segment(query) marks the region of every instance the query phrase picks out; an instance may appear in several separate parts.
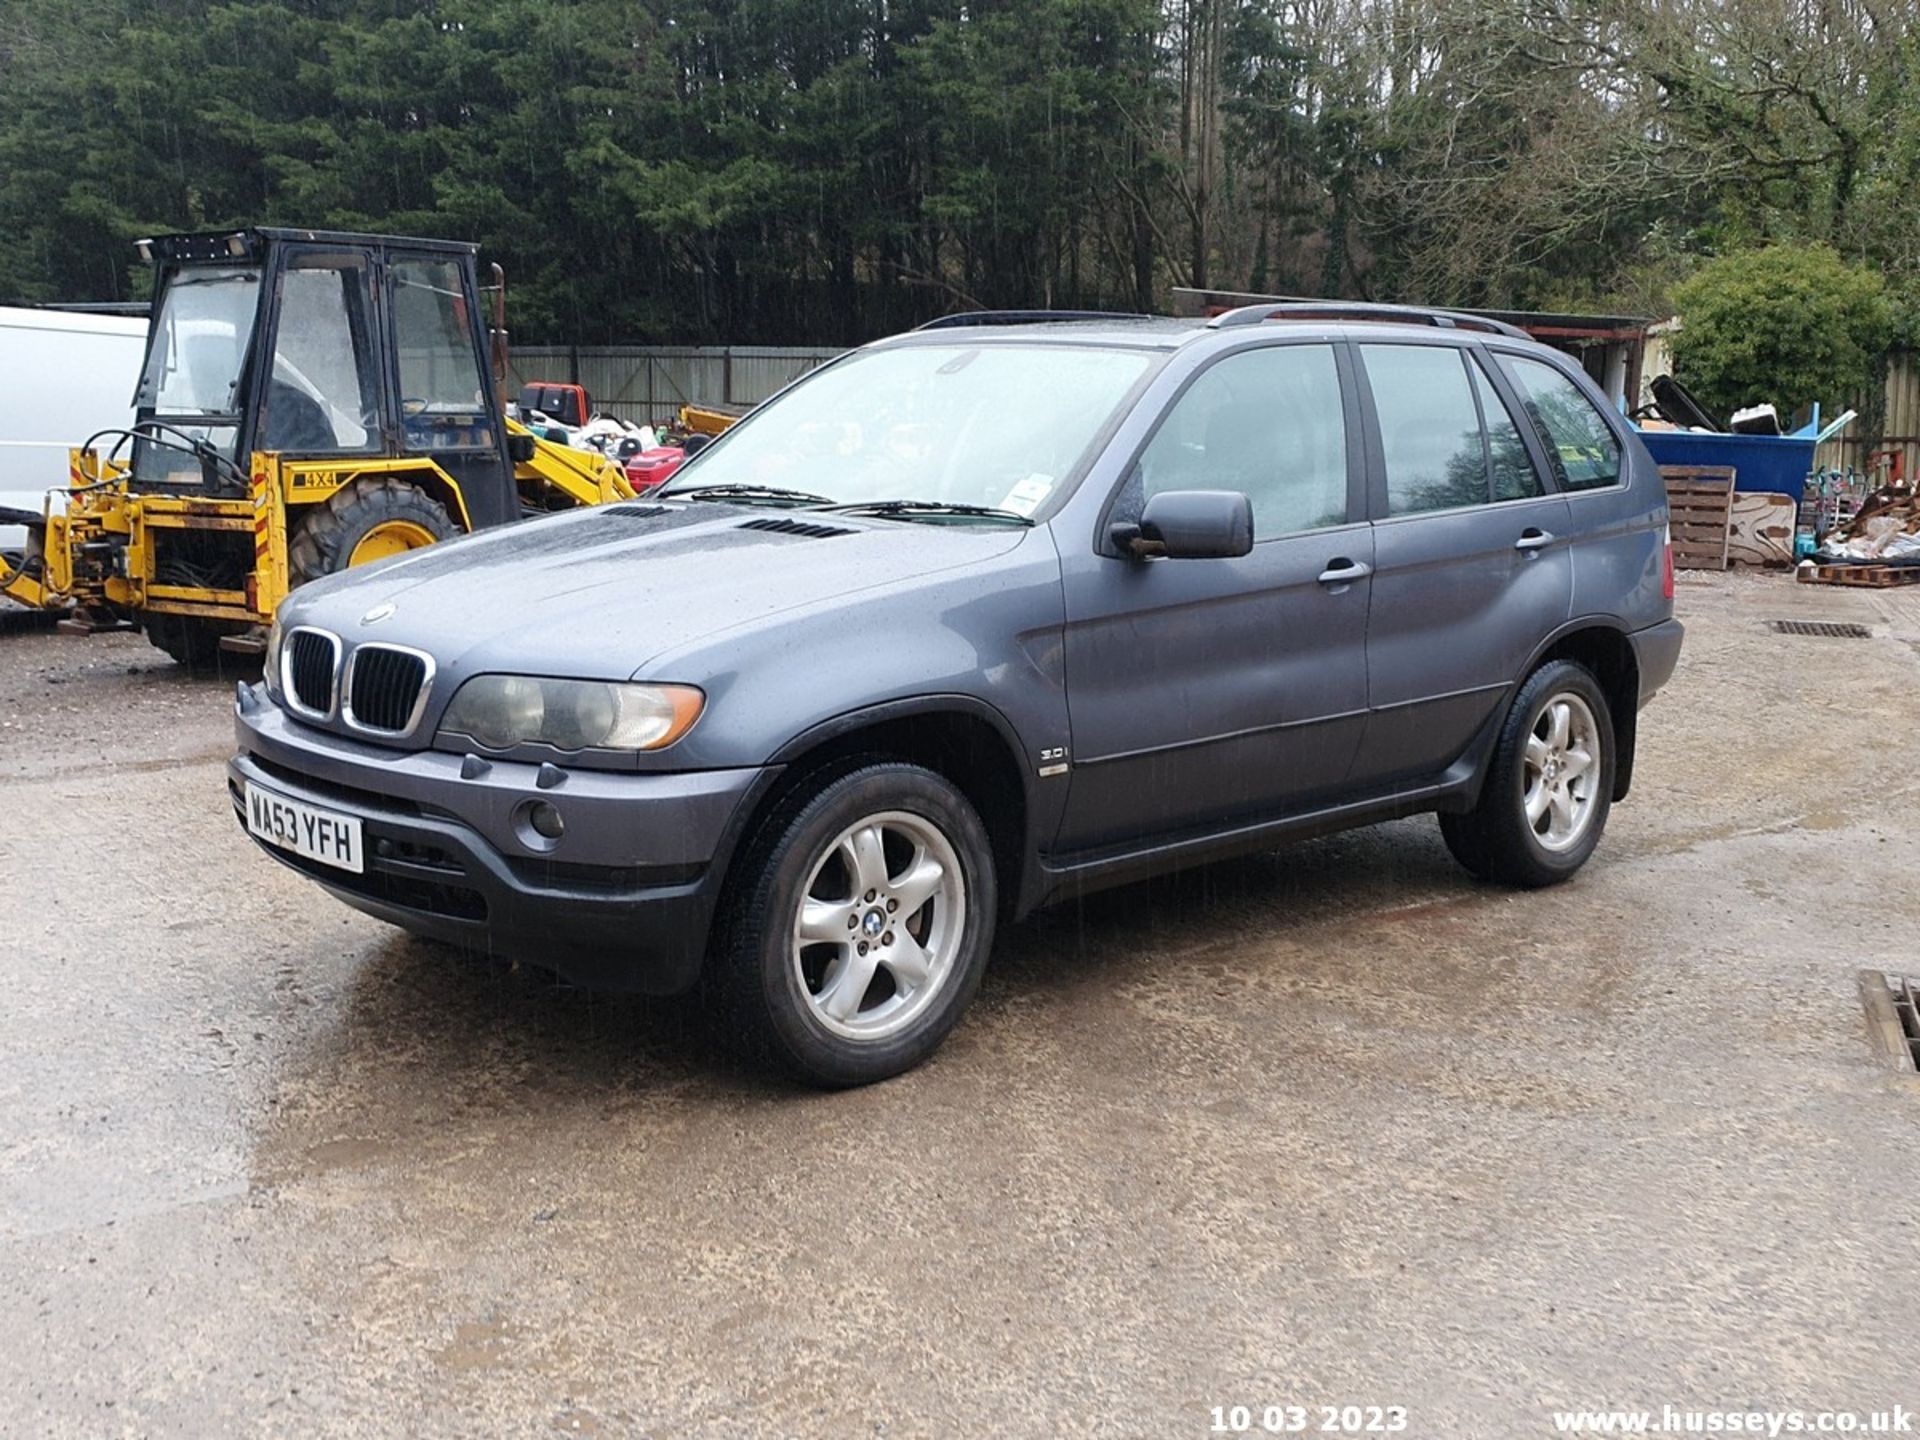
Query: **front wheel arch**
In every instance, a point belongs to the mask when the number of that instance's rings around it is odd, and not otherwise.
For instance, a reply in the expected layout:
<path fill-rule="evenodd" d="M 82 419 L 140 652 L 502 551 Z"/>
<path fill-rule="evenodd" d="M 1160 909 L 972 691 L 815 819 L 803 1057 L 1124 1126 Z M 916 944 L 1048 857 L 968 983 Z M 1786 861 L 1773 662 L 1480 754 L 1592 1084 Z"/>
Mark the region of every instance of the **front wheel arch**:
<path fill-rule="evenodd" d="M 922 766 L 943 776 L 961 790 L 985 825 L 994 848 L 1002 921 L 1027 913 L 1041 889 L 1031 831 L 1037 819 L 1031 768 L 1022 763 L 1020 744 L 1010 723 L 999 710 L 969 695 L 931 695 L 883 703 L 827 719 L 795 735 L 774 754 L 773 762 L 788 767 L 782 777 L 758 796 L 745 835 L 796 785 L 809 782 L 815 771 L 859 759 L 886 758 Z"/>

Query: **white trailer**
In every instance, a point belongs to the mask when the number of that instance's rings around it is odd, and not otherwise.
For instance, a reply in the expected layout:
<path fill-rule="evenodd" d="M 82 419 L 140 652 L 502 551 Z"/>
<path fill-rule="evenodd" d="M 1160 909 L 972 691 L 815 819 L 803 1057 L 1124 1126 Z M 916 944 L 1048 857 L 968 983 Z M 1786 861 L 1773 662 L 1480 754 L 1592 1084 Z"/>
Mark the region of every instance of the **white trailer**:
<path fill-rule="evenodd" d="M 0 507 L 42 513 L 49 491 L 63 492 L 68 482 L 68 451 L 99 430 L 130 425 L 148 327 L 146 319 L 0 306 Z M 26 543 L 23 527 L 0 524 L 0 550 L 15 549 Z M 55 508 L 63 508 L 62 496 L 55 494 Z"/>

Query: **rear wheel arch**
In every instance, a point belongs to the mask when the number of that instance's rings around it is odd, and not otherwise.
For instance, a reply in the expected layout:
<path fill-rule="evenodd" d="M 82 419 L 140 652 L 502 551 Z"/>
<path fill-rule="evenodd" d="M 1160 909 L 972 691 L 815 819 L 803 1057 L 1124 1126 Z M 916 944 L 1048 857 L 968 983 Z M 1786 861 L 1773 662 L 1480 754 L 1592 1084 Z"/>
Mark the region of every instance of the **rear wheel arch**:
<path fill-rule="evenodd" d="M 1560 883 L 1579 871 L 1598 845 L 1611 803 L 1612 777 L 1607 767 L 1617 764 L 1617 746 L 1611 723 L 1612 706 L 1595 672 L 1579 659 L 1553 655 L 1531 670 L 1502 715 L 1477 799 L 1471 809 L 1440 814 L 1440 828 L 1448 848 L 1465 869 L 1480 878 L 1526 888 Z"/>
<path fill-rule="evenodd" d="M 1525 673 L 1529 676 L 1542 665 L 1561 658 L 1581 665 L 1593 674 L 1607 699 L 1615 745 L 1615 764 L 1611 800 L 1623 800 L 1630 790 L 1634 760 L 1640 677 L 1638 660 L 1627 632 L 1615 623 L 1587 619 L 1566 628 L 1551 639 L 1534 658 Z"/>
<path fill-rule="evenodd" d="M 412 469 L 389 472 L 390 477 L 414 485 L 440 504 L 454 523 L 460 533 L 470 533 L 474 528 L 462 488 L 456 479 L 438 466 L 430 463 Z"/>

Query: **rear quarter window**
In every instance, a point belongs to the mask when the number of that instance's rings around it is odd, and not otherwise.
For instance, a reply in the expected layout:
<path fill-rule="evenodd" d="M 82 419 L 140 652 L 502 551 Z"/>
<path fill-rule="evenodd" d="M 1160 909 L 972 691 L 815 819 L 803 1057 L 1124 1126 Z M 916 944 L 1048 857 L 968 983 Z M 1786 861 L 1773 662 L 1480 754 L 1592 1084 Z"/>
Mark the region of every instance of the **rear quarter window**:
<path fill-rule="evenodd" d="M 1544 446 L 1560 488 L 1575 491 L 1610 487 L 1618 484 L 1621 477 L 1621 447 L 1610 425 L 1588 398 L 1565 374 L 1547 363 L 1515 355 L 1501 355 L 1501 361 L 1519 393 L 1529 417 Z"/>

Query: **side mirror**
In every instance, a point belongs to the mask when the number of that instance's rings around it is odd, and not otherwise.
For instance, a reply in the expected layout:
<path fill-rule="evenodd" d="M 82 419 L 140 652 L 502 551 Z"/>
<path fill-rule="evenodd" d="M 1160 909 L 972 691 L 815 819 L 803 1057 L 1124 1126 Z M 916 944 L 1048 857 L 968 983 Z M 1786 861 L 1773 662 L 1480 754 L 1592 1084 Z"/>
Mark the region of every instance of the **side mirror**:
<path fill-rule="evenodd" d="M 695 433 L 687 436 L 681 444 L 686 458 L 690 459 L 696 455 L 710 443 L 714 437 L 704 433 Z"/>
<path fill-rule="evenodd" d="M 531 462 L 536 452 L 536 437 L 530 433 L 510 433 L 507 437 L 507 449 L 510 460 L 517 465 Z"/>
<path fill-rule="evenodd" d="M 1138 524 L 1116 524 L 1109 535 L 1120 552 L 1139 558 L 1235 558 L 1249 554 L 1253 541 L 1253 519 L 1250 499 L 1239 491 L 1163 491 L 1148 498 Z"/>

